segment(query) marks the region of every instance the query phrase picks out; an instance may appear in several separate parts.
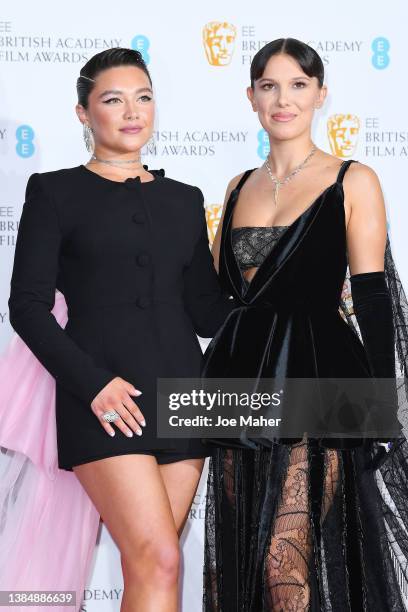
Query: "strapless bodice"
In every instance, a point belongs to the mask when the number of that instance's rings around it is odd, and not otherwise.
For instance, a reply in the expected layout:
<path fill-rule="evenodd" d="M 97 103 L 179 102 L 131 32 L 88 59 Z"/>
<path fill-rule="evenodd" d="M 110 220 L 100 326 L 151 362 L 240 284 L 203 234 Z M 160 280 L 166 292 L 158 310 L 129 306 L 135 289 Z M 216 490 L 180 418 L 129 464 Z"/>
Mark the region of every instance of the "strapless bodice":
<path fill-rule="evenodd" d="M 259 267 L 267 256 L 272 250 L 280 238 L 289 226 L 273 226 L 269 227 L 265 226 L 254 227 L 246 226 L 232 229 L 232 245 L 235 257 L 241 270 L 246 270 L 255 267 Z"/>

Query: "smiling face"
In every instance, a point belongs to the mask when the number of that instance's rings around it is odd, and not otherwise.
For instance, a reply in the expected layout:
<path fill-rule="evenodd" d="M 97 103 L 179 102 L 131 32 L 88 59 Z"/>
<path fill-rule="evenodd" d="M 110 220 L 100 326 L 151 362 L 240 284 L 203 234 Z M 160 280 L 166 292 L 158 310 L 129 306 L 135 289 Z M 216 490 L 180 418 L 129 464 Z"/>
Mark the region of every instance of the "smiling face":
<path fill-rule="evenodd" d="M 253 110 L 258 113 L 260 123 L 272 138 L 278 140 L 288 140 L 310 131 L 315 108 L 320 108 L 323 103 L 327 93 L 326 86 L 319 87 L 318 77 L 310 77 L 304 73 L 297 61 L 287 54 L 281 53 L 272 56 L 268 61 L 261 77 L 254 82 L 254 87 L 248 87 L 247 93 L 252 105 Z"/>
<path fill-rule="evenodd" d="M 92 128 L 95 144 L 95 152 L 100 151 L 110 154 L 120 155 L 133 154 L 140 151 L 152 135 L 154 124 L 154 104 L 152 87 L 148 77 L 143 70 L 135 66 L 120 66 L 104 70 L 95 77 L 95 85 L 89 95 L 87 110 L 81 105 L 76 105 L 76 111 L 81 122 L 87 124 Z"/>

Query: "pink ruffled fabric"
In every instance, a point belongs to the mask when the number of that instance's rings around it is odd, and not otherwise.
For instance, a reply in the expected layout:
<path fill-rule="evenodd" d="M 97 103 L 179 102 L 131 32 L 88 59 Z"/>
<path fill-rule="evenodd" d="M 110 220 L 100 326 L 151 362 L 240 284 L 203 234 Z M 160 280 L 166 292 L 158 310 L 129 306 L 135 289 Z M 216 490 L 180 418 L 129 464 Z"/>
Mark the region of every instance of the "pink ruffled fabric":
<path fill-rule="evenodd" d="M 8 606 L 0 609 L 17 612 L 52 610 L 56 612 L 79 610 L 94 551 L 100 519 L 99 514 L 73 472 L 58 469 L 55 415 L 55 381 L 20 338 L 15 333 L 0 360 L 0 590 L 76 591 L 76 606 L 54 606 L 50 608 L 42 606 Z M 67 309 L 64 296 L 57 290 L 53 314 L 61 327 L 65 327 L 67 320 Z"/>

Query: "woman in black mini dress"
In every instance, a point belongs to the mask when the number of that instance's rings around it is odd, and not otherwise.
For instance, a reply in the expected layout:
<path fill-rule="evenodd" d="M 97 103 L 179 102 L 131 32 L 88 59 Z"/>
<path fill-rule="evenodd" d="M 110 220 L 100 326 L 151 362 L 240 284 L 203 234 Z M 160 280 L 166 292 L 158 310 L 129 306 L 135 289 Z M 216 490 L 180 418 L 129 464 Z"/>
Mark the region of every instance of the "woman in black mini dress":
<path fill-rule="evenodd" d="M 179 555 L 178 535 L 181 531 L 197 487 L 207 450 L 200 440 L 157 438 L 156 423 L 156 382 L 159 377 L 194 377 L 199 374 L 202 354 L 196 334 L 210 338 L 232 309 L 232 302 L 221 292 L 209 249 L 202 193 L 198 188 L 165 177 L 163 171 L 150 171 L 140 163 L 140 151 L 153 132 L 154 106 L 151 78 L 139 52 L 117 48 L 98 53 L 83 67 L 77 83 L 78 95 L 77 115 L 84 126 L 85 141 L 94 154 L 87 165 L 30 175 L 18 233 L 9 303 L 11 324 L 35 355 L 56 380 L 56 418 L 59 467 L 75 473 L 97 509 L 120 550 L 125 586 L 121 610 L 177 611 Z M 68 309 L 68 324 L 63 330 L 50 312 L 54 304 L 56 288 L 64 294 Z"/>

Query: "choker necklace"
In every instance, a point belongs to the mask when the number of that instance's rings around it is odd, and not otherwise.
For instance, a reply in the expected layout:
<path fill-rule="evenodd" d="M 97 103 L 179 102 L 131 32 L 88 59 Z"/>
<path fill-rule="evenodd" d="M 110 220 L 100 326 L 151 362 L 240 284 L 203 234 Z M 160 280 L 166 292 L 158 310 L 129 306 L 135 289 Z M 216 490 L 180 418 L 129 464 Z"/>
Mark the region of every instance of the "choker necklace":
<path fill-rule="evenodd" d="M 139 162 L 139 165 L 135 168 L 131 168 L 134 169 L 139 169 L 143 168 L 143 166 L 140 159 L 140 155 L 137 159 L 129 160 L 104 160 L 98 157 L 94 154 L 91 157 L 90 163 L 95 162 L 103 163 L 107 164 L 111 166 L 115 166 L 120 168 L 124 165 Z"/>
<path fill-rule="evenodd" d="M 264 165 L 268 173 L 268 174 L 275 186 L 274 193 L 274 198 L 275 206 L 277 206 L 278 201 L 279 189 L 291 180 L 296 174 L 300 172 L 312 156 L 313 156 L 317 149 L 316 145 L 313 146 L 311 151 L 302 163 L 297 166 L 285 177 L 281 180 L 274 176 L 272 173 L 269 162 L 269 155 L 264 163 Z"/>

